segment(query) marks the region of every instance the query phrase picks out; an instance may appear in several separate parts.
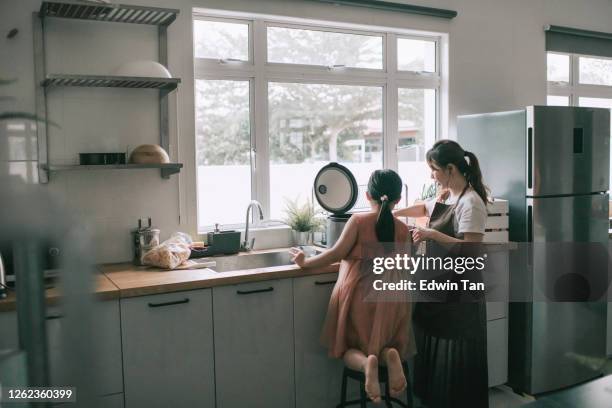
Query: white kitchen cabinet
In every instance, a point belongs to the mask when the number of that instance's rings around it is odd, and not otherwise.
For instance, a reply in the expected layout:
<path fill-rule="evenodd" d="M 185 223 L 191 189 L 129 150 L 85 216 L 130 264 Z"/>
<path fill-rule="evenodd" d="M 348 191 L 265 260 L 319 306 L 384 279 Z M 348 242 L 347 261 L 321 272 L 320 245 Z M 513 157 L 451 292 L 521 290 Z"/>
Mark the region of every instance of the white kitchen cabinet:
<path fill-rule="evenodd" d="M 508 320 L 504 318 L 487 322 L 487 349 L 488 371 L 488 381 L 489 387 L 497 386 L 507 382 L 508 362 Z"/>
<path fill-rule="evenodd" d="M 16 311 L 8 311 L 6 312 L 0 312 L 0 350 L 9 349 L 18 349 L 18 336 L 17 315 Z"/>
<path fill-rule="evenodd" d="M 118 300 L 106 300 L 93 303 L 90 322 L 85 321 L 78 317 L 76 322 L 70 322 L 71 317 L 62 306 L 47 307 L 46 312 L 47 348 L 49 359 L 49 372 L 51 385 L 60 386 L 76 386 L 84 382 L 93 387 L 92 392 L 98 396 L 123 392 L 123 378 L 122 373 L 120 320 Z M 78 333 L 88 331 L 91 344 L 82 343 L 85 339 L 78 337 Z M 72 323 L 83 326 L 69 333 L 67 325 Z M 87 375 L 86 379 L 82 379 L 81 375 Z M 79 347 L 81 354 L 74 349 Z"/>
<path fill-rule="evenodd" d="M 121 299 L 121 320 L 125 385 L 125 408 L 182 408 L 211 408 L 215 407 L 214 386 L 213 336 L 211 289 L 206 289 Z"/>
<path fill-rule="evenodd" d="M 320 342 L 320 337 L 326 315 L 330 297 L 338 274 L 325 274 L 319 275 L 293 278 L 294 308 L 295 369 L 296 408 L 325 407 L 334 407 L 339 403 L 340 397 L 343 366 L 342 360 L 328 357 L 327 350 Z M 348 384 L 348 400 L 357 399 L 359 395 L 358 383 L 351 380 Z"/>
<path fill-rule="evenodd" d="M 289 408 L 295 405 L 294 388 L 294 369 L 292 279 L 284 279 L 218 287 L 213 288 L 216 391 L 216 408 L 260 407 L 265 408 Z"/>

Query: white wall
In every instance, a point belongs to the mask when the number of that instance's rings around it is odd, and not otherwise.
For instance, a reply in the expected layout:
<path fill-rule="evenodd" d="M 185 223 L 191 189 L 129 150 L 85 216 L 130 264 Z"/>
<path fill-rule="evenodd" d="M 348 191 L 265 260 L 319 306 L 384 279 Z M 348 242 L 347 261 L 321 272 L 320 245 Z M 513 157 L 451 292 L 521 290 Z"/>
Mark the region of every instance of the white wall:
<path fill-rule="evenodd" d="M 513 109 L 526 105 L 544 103 L 546 66 L 543 26 L 549 23 L 598 31 L 612 32 L 612 3 L 608 0 L 416 0 L 407 3 L 457 10 L 458 18 L 448 20 L 356 8 L 341 7 L 302 0 L 195 0 L 189 1 L 132 0 L 125 2 L 181 9 L 180 17 L 169 29 L 169 70 L 183 80 L 177 102 L 171 110 L 171 158 L 186 164 L 181 176 L 163 180 L 154 170 L 80 172 L 55 174 L 46 188 L 67 200 L 75 212 L 83 216 L 83 226 L 91 230 L 96 242 L 99 263 L 131 259 L 130 229 L 134 227 L 138 217 L 152 216 L 155 224 L 162 229 L 162 239 L 177 230 L 195 233 L 195 181 L 193 73 L 190 12 L 192 7 L 203 7 L 442 32 L 449 33 L 449 137 L 455 137 L 455 116 L 462 114 Z M 52 160 L 77 163 L 79 151 L 121 151 L 145 142 L 153 143 L 158 141 L 156 98 L 153 91 L 94 89 L 52 90 L 49 100 L 49 116 L 62 127 L 50 129 L 50 155 Z M 48 27 L 48 72 L 108 73 L 122 62 L 156 57 L 156 37 L 154 28 L 128 25 L 62 21 L 51 21 Z M 34 112 L 34 85 L 31 13 L 39 8 L 39 0 L 5 0 L 0 2 L 0 78 L 19 78 L 18 83 L 0 88 L 0 95 L 13 95 L 15 100 L 0 99 L 0 111 L 23 109 Z M 6 123 L 0 127 L 0 171 L 20 172 L 34 178 L 35 132 L 28 126 L 25 131 L 8 129 Z M 4 36 L 13 26 L 20 29 L 19 35 L 10 41 Z"/>

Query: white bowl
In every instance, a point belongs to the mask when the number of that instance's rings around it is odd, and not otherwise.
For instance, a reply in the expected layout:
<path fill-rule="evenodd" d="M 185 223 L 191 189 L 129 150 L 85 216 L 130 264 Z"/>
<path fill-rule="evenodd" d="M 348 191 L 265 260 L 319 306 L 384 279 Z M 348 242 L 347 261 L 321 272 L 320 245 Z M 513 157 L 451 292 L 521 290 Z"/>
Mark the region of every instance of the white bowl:
<path fill-rule="evenodd" d="M 172 76 L 168 69 L 158 62 L 146 60 L 140 60 L 136 61 L 132 61 L 121 65 L 114 70 L 113 74 L 119 76 L 148 77 L 172 78 Z"/>

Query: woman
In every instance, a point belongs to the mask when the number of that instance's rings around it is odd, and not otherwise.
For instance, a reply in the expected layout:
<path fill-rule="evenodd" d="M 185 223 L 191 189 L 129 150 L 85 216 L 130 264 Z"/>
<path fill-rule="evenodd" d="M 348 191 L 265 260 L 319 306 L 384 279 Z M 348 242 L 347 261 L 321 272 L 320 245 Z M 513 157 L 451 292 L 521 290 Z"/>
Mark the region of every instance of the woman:
<path fill-rule="evenodd" d="M 486 346 L 486 308 L 483 300 L 468 302 L 420 302 L 415 305 L 414 322 L 418 353 L 415 360 L 415 392 L 429 408 L 448 407 L 488 407 L 488 380 Z M 428 228 L 417 228 L 412 231 L 414 242 L 427 241 L 427 256 L 452 253 L 465 255 L 467 249 L 474 249 L 477 244 L 460 245 L 467 242 L 475 243 L 482 242 L 487 218 L 486 203 L 488 198 L 477 158 L 473 153 L 463 150 L 459 144 L 450 140 L 439 140 L 427 153 L 426 158 L 432 172 L 431 176 L 443 189 L 443 193 L 435 200 L 394 211 L 395 216 L 421 217 L 429 216 Z M 456 294 L 447 293 L 445 299 L 453 299 Z"/>
<path fill-rule="evenodd" d="M 302 268 L 313 268 L 328 265 L 341 260 L 339 275 L 331 296 L 321 340 L 328 346 L 330 357 L 341 358 L 350 369 L 365 372 L 365 390 L 370 399 L 377 404 L 382 400 L 378 374 L 379 359 L 387 368 L 391 395 L 397 397 L 405 388 L 407 384 L 401 361 L 414 354 L 414 342 L 411 332 L 411 304 L 406 302 L 373 301 L 367 299 L 372 293 L 372 268 L 367 265 L 363 255 L 379 243 L 405 243 L 409 236 L 409 231 L 406 225 L 392 215 L 392 210 L 400 199 L 402 188 L 401 178 L 393 170 L 376 170 L 370 178 L 366 195 L 371 207 L 371 212 L 353 214 L 347 223 L 338 241 L 330 250 L 311 258 L 305 259 L 303 251 L 292 247 L 293 261 Z"/>

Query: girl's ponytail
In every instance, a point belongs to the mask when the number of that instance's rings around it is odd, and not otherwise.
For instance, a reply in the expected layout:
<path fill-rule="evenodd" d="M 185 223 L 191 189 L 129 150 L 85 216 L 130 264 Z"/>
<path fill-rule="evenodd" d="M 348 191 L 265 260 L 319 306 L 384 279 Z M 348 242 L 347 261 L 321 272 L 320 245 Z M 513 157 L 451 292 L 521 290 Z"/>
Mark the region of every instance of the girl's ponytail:
<path fill-rule="evenodd" d="M 380 242 L 393 242 L 395 238 L 395 231 L 394 218 L 391 211 L 389 204 L 389 200 L 387 195 L 383 195 L 380 199 L 381 204 L 380 205 L 376 224 L 375 228 L 376 236 Z"/>
<path fill-rule="evenodd" d="M 466 177 L 468 182 L 474 190 L 481 198 L 486 205 L 488 201 L 487 187 L 483 184 L 482 175 L 478 160 L 474 153 L 468 151 L 464 151 L 465 157 L 467 157 L 469 161 L 468 170 L 466 173 Z"/>
<path fill-rule="evenodd" d="M 376 236 L 379 242 L 395 242 L 395 222 L 391 210 L 391 203 L 395 202 L 401 197 L 402 187 L 402 182 L 400 177 L 395 171 L 388 169 L 374 171 L 370 177 L 368 184 L 368 191 L 372 200 L 376 201 L 380 204 L 375 229 Z"/>

